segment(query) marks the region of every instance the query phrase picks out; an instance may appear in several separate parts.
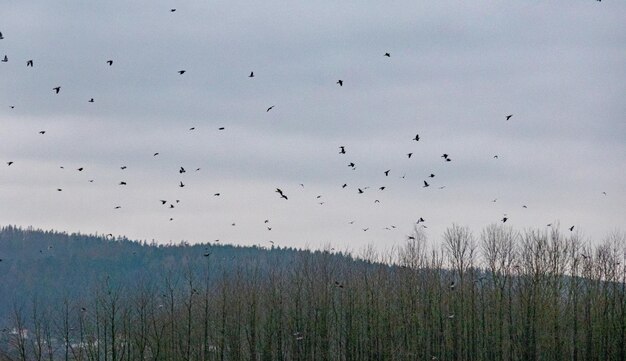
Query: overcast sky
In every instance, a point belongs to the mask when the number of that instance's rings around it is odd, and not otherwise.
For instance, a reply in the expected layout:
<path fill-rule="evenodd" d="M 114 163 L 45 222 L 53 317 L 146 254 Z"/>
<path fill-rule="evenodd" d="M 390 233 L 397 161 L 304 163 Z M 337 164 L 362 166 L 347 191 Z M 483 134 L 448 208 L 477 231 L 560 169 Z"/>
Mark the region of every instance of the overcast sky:
<path fill-rule="evenodd" d="M 338 249 L 358 249 L 369 243 L 383 249 L 403 242 L 421 216 L 427 234 L 435 243 L 452 223 L 469 226 L 477 236 L 483 227 L 507 217 L 507 223 L 520 230 L 558 222 L 564 230 L 573 225 L 587 238 L 598 241 L 616 229 L 626 230 L 626 2 L 613 0 L 507 1 L 262 1 L 88 1 L 10 0 L 2 2 L 0 14 L 0 56 L 9 59 L 0 66 L 0 223 L 72 232 L 111 233 L 141 240 L 206 242 L 218 239 L 226 243 L 318 247 L 328 242 Z M 281 188 L 289 200 L 282 199 L 275 189 Z"/>

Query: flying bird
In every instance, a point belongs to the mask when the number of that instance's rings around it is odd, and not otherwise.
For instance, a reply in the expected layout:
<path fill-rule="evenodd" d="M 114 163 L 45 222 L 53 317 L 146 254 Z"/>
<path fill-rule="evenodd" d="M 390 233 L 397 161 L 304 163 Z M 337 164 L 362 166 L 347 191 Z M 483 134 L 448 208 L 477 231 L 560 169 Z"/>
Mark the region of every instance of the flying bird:
<path fill-rule="evenodd" d="M 174 12 L 178 9 L 175 8 L 172 8 L 171 7 L 170 12 Z"/>
<path fill-rule="evenodd" d="M 283 192 L 280 188 L 276 188 L 275 192 L 279 193 L 280 196 L 286 200 L 288 200 L 288 198 Z"/>
<path fill-rule="evenodd" d="M 91 103 L 94 103 L 94 98 L 90 98 L 91 99 L 87 102 Z"/>
<path fill-rule="evenodd" d="M 255 72 L 251 71 L 249 76 L 247 77 L 252 78 L 254 77 L 254 73 Z"/>
<path fill-rule="evenodd" d="M 181 188 L 185 186 L 183 182 L 181 180 L 179 186 L 180 188 L 181 186 Z"/>
<path fill-rule="evenodd" d="M 575 226 L 572 226 L 568 229 L 571 231 L 573 231 L 574 227 Z"/>
<path fill-rule="evenodd" d="M 429 187 L 430 186 L 428 182 L 427 181 L 423 181 L 424 185 L 423 184 L 424 189 L 425 187 Z"/>
<path fill-rule="evenodd" d="M 10 166 L 15 162 L 11 161 L 8 161 L 7 164 L 9 166 Z"/>
<path fill-rule="evenodd" d="M 343 80 L 339 79 L 341 80 L 339 80 L 335 83 L 339 85 L 339 86 L 343 86 Z"/>
<path fill-rule="evenodd" d="M 33 67 L 33 60 L 28 60 L 27 63 L 27 67 Z"/>
<path fill-rule="evenodd" d="M 60 91 L 61 87 L 59 85 L 58 87 L 54 87 L 53 89 L 57 95 Z"/>
<path fill-rule="evenodd" d="M 390 57 L 390 53 L 388 52 L 387 52 L 383 55 L 386 57 Z"/>
<path fill-rule="evenodd" d="M 2 32 L 0 32 L 0 40 L 3 40 L 4 38 Z"/>
<path fill-rule="evenodd" d="M 273 106 L 268 107 L 266 111 L 267 112 L 268 112 L 274 108 L 275 106 L 276 105 L 271 105 Z"/>
<path fill-rule="evenodd" d="M 165 200 L 160 200 L 161 204 L 164 205 L 165 205 L 167 201 Z"/>
<path fill-rule="evenodd" d="M 4 62 L 8 62 L 8 58 L 6 54 L 3 59 L 0 61 Z"/>
<path fill-rule="evenodd" d="M 179 75 L 183 75 L 186 71 L 187 70 L 179 70 L 178 73 Z"/>
<path fill-rule="evenodd" d="M 503 224 L 504 223 L 508 220 L 508 217 L 503 217 L 502 220 Z"/>
<path fill-rule="evenodd" d="M 385 176 L 388 176 L 390 171 L 391 170 L 387 170 L 384 172 Z"/>
<path fill-rule="evenodd" d="M 125 170 L 123 169 L 127 169 L 127 166 L 121 166 L 120 169 Z"/>
<path fill-rule="evenodd" d="M 419 134 L 415 134 L 417 135 L 411 140 L 419 141 L 420 137 L 419 138 Z"/>
<path fill-rule="evenodd" d="M 407 157 L 410 158 L 412 158 L 410 157 L 414 154 L 412 153 L 407 153 Z"/>
<path fill-rule="evenodd" d="M 128 184 L 124 181 L 122 181 L 118 184 L 121 185 L 126 185 Z"/>
<path fill-rule="evenodd" d="M 339 154 L 346 154 L 345 147 L 346 146 L 342 146 L 338 147 L 340 148 Z"/>
<path fill-rule="evenodd" d="M 186 170 L 182 167 L 180 167 L 179 173 L 181 174 L 186 172 Z"/>
<path fill-rule="evenodd" d="M 506 119 L 507 121 L 514 115 L 512 114 L 508 115 L 507 114 Z"/>
<path fill-rule="evenodd" d="M 110 66 L 112 66 L 113 62 L 113 60 L 107 60 L 106 63 Z"/>
<path fill-rule="evenodd" d="M 46 131 L 44 130 L 40 131 L 39 130 L 39 134 L 45 134 Z"/>

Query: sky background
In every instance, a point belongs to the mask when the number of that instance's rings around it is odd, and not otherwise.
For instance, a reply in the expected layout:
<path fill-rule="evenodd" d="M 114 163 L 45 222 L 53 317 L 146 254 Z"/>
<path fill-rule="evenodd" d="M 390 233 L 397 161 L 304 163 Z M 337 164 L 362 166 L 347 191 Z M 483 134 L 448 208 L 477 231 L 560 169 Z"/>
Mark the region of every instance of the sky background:
<path fill-rule="evenodd" d="M 507 217 L 507 224 L 521 230 L 558 222 L 564 230 L 571 226 L 596 243 L 612 231 L 626 229 L 626 2 L 582 0 L 538 1 L 263 1 L 150 1 L 4 0 L 0 12 L 0 57 L 7 56 L 0 68 L 0 223 L 76 232 L 115 234 L 142 240 L 228 243 L 318 247 L 328 243 L 339 249 L 359 249 L 370 243 L 382 249 L 401 244 L 422 216 L 428 237 L 437 242 L 452 223 L 469 226 L 477 236 L 483 227 Z M 275 189 L 281 188 L 289 200 L 282 199 Z M 450 163 L 440 156 L 449 153 Z"/>

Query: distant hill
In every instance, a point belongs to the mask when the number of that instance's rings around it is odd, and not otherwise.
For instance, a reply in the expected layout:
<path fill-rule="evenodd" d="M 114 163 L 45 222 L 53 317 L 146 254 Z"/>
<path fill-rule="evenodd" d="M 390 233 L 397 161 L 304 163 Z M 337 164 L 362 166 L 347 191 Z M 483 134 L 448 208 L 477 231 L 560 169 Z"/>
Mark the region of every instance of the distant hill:
<path fill-rule="evenodd" d="M 286 265 L 293 261 L 298 253 L 309 252 L 290 248 L 276 248 L 245 247 L 217 244 L 160 244 L 135 241 L 122 237 L 114 238 L 110 236 L 60 232 L 10 226 L 0 228 L 0 313 L 0 320 L 7 318 L 14 306 L 27 306 L 35 298 L 57 304 L 65 297 L 74 299 L 85 295 L 102 285 L 106 278 L 110 283 L 129 286 L 136 284 L 138 279 L 148 283 L 162 281 L 169 271 L 179 272 L 185 268 L 205 270 L 209 267 L 211 273 L 231 272 L 238 265 L 253 262 L 265 270 L 269 264 L 275 266 Z M 350 257 L 335 254 L 333 257 L 351 261 Z"/>

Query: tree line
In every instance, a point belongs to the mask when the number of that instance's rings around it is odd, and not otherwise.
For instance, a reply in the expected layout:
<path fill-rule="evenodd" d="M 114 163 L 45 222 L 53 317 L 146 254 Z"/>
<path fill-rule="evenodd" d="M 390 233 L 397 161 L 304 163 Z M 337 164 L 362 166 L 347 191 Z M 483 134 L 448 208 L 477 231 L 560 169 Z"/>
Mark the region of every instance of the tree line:
<path fill-rule="evenodd" d="M 416 228 L 404 245 L 382 252 L 370 247 L 354 258 L 328 250 L 317 252 L 296 252 L 283 263 L 268 257 L 233 258 L 225 268 L 209 244 L 200 253 L 183 257 L 174 267 L 163 267 L 157 277 L 140 277 L 131 282 L 114 279 L 104 274 L 83 296 L 67 296 L 53 303 L 37 297 L 15 303 L 0 336 L 0 360 L 82 360 L 105 361 L 149 360 L 241 360 L 260 361 L 291 360 L 306 361 L 413 360 L 626 360 L 626 235 L 617 232 L 593 245 L 574 232 L 563 233 L 556 227 L 518 231 L 502 224 L 493 224 L 476 234 L 466 227 L 452 225 L 437 244 L 430 243 L 422 229 Z"/>

